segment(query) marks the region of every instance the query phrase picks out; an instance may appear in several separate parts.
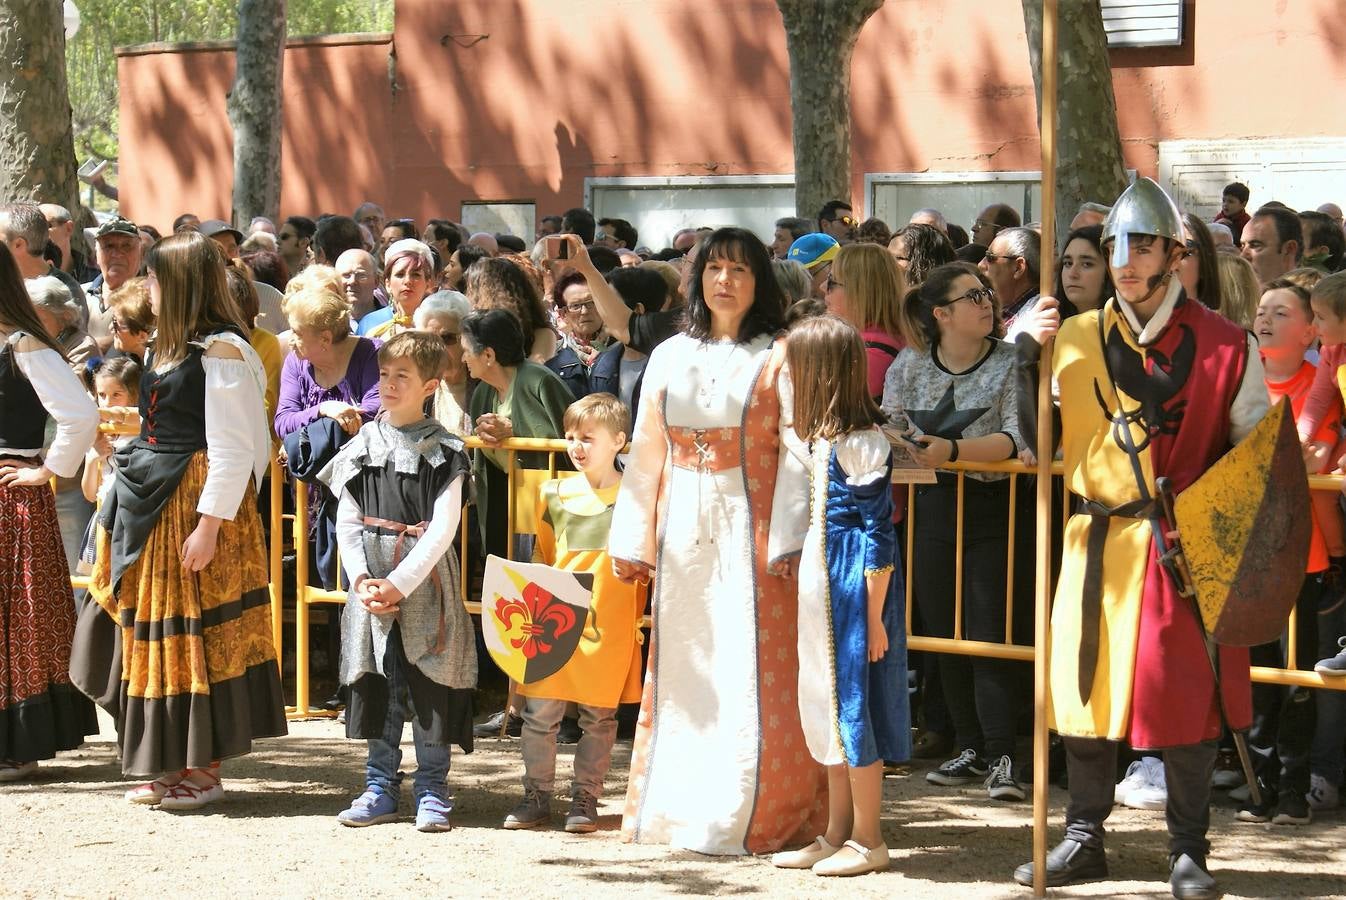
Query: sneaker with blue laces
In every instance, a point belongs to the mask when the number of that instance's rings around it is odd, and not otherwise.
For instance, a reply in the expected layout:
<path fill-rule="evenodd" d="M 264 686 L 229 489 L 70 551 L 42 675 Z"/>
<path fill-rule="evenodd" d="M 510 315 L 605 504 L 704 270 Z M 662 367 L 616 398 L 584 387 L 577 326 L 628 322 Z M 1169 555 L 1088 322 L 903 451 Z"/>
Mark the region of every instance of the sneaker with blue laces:
<path fill-rule="evenodd" d="M 397 818 L 398 798 L 395 794 L 386 793 L 379 785 L 368 784 L 365 791 L 351 803 L 350 807 L 339 814 L 337 818 L 340 824 L 351 827 L 365 827 L 392 821 Z"/>
<path fill-rule="evenodd" d="M 450 817 L 452 806 L 447 800 L 433 793 L 428 792 L 419 797 L 415 826 L 417 831 L 429 833 L 438 832 L 446 832 L 451 830 Z"/>

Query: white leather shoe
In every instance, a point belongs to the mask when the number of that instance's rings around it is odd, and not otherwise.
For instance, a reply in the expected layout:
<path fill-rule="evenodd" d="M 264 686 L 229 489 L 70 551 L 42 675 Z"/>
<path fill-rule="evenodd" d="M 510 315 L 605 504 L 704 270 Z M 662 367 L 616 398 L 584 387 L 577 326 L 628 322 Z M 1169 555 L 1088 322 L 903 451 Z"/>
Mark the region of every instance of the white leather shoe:
<path fill-rule="evenodd" d="M 790 851 L 780 851 L 771 856 L 771 865 L 781 868 L 794 869 L 810 869 L 816 863 L 837 853 L 841 848 L 830 845 L 821 834 L 809 845 L 801 849 Z"/>
<path fill-rule="evenodd" d="M 853 876 L 885 870 L 889 867 L 890 858 L 888 848 L 882 844 L 868 850 L 854 840 L 848 840 L 835 854 L 819 861 L 811 868 L 814 873 L 821 876 Z"/>

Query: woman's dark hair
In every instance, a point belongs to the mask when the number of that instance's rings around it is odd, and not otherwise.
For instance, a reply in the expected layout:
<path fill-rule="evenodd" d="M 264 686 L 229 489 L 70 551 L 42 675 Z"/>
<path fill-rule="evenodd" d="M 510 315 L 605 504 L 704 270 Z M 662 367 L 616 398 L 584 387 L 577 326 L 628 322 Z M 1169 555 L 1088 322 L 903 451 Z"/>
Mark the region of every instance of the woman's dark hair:
<path fill-rule="evenodd" d="M 893 234 L 893 240 L 901 239 L 907 258 L 907 268 L 905 274 L 908 284 L 917 286 L 925 280 L 931 270 L 939 266 L 954 262 L 956 258 L 954 247 L 947 236 L 932 226 L 920 223 L 906 225 Z"/>
<path fill-rule="evenodd" d="M 947 228 L 947 235 L 949 240 L 955 251 L 966 245 L 970 242 L 967 231 L 959 225 L 952 223 L 948 223 Z"/>
<path fill-rule="evenodd" d="M 1214 241 L 1207 226 L 1199 217 L 1189 213 L 1183 215 L 1183 223 L 1192 236 L 1198 260 L 1197 298 L 1202 304 L 1218 312 L 1222 305 L 1222 296 Z M 1194 252 L 1190 246 L 1187 252 Z"/>
<path fill-rule="evenodd" d="M 142 375 L 142 364 L 132 356 L 120 356 L 109 359 L 90 360 L 84 371 L 84 381 L 87 389 L 92 395 L 96 390 L 96 377 L 112 377 L 125 388 L 133 404 L 137 401 Z"/>
<path fill-rule="evenodd" d="M 1107 254 L 1103 251 L 1101 242 L 1102 234 L 1102 225 L 1092 225 L 1071 230 L 1061 245 L 1061 255 L 1056 262 L 1054 294 L 1060 305 L 1062 318 L 1066 318 L 1079 312 L 1073 303 L 1067 299 L 1062 278 L 1064 256 L 1071 243 L 1076 240 L 1083 240 L 1091 244 L 1100 256 L 1104 277 L 1099 306 L 1106 302 L 1113 294 L 1115 290 L 1111 278 L 1111 271 L 1109 267 Z"/>
<path fill-rule="evenodd" d="M 709 340 L 711 336 L 711 315 L 703 293 L 703 276 L 707 265 L 711 259 L 724 259 L 747 264 L 754 277 L 755 284 L 753 302 L 743 319 L 735 339 L 736 343 L 746 343 L 763 334 L 774 335 L 784 328 L 785 301 L 771 267 L 771 256 L 766 247 L 754 233 L 738 227 L 725 227 L 717 230 L 704 239 L 696 255 L 689 281 L 686 327 L 686 334 L 698 340 Z"/>
<path fill-rule="evenodd" d="M 31 301 L 16 262 L 8 246 L 0 241 L 0 323 L 10 329 L 24 332 L 54 351 L 65 360 L 65 352 L 52 335 L 48 334 Z"/>
<path fill-rule="evenodd" d="M 563 293 L 570 287 L 578 284 L 587 287 L 588 281 L 578 270 L 570 269 L 564 272 L 555 282 L 552 293 L 553 302 L 557 309 L 562 313 L 566 312 L 566 306 Z"/>
<path fill-rule="evenodd" d="M 283 293 L 289 280 L 289 269 L 282 256 L 278 252 L 267 250 L 259 250 L 245 254 L 240 257 L 251 272 L 252 280 L 266 284 Z"/>
<path fill-rule="evenodd" d="M 230 293 L 242 314 L 245 323 L 252 326 L 260 311 L 260 301 L 246 265 L 241 259 L 230 262 L 226 269 L 226 277 Z"/>
<path fill-rule="evenodd" d="M 467 271 L 476 263 L 483 259 L 490 258 L 490 253 L 478 245 L 463 243 L 453 253 L 457 254 L 461 268 L 464 274 L 464 285 Z"/>
<path fill-rule="evenodd" d="M 662 309 L 667 302 L 669 291 L 668 283 L 656 271 L 639 267 L 621 267 L 608 274 L 607 281 L 616 291 L 628 308 L 634 310 L 637 305 L 643 305 L 644 312 L 654 312 Z"/>
<path fill-rule="evenodd" d="M 446 241 L 447 251 L 450 255 L 462 246 L 462 237 L 459 231 L 445 220 L 434 219 L 427 224 L 425 234 L 433 241 Z"/>
<path fill-rule="evenodd" d="M 990 286 L 985 276 L 975 265 L 961 261 L 939 266 L 930 271 L 925 280 L 917 287 L 909 290 L 904 301 L 902 312 L 908 326 L 904 329 L 913 344 L 924 338 L 924 345 L 917 348 L 923 350 L 939 344 L 940 330 L 934 315 L 934 308 L 949 304 L 947 294 L 955 280 L 966 275 L 974 276 L 985 288 Z M 998 337 L 1004 331 L 1000 318 L 1000 305 L 996 300 L 996 323 L 993 335 Z"/>
<path fill-rule="evenodd" d="M 142 231 L 150 235 L 154 243 L 156 243 L 160 240 L 162 240 L 162 235 L 156 227 L 146 224 L 139 224 L 137 227 L 139 231 Z"/>
<path fill-rule="evenodd" d="M 466 294 L 475 309 L 505 309 L 511 312 L 520 323 L 524 333 L 524 354 L 531 354 L 535 331 L 551 326 L 537 287 L 521 267 L 504 258 L 488 257 L 475 264 L 466 273 Z"/>
<path fill-rule="evenodd" d="M 480 353 L 489 348 L 494 350 L 497 363 L 503 366 L 517 366 L 525 362 L 524 334 L 521 324 L 516 316 L 506 309 L 496 308 L 471 312 L 461 322 L 462 333 L 466 335 L 474 353 Z"/>

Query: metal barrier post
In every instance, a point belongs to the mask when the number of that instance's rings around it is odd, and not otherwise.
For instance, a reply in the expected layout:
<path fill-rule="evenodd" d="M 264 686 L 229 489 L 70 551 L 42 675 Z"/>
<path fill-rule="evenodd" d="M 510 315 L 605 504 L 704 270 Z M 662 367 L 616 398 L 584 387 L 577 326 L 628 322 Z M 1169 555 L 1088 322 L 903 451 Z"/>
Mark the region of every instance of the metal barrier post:
<path fill-rule="evenodd" d="M 282 563 L 284 536 L 283 507 L 283 482 L 286 470 L 281 466 L 277 457 L 273 455 L 269 471 L 269 593 L 271 602 L 272 634 L 278 668 L 283 676 L 283 574 Z"/>
<path fill-rule="evenodd" d="M 295 513 L 293 521 L 293 531 L 295 551 L 295 717 L 307 716 L 310 712 L 309 699 L 310 686 L 309 679 L 309 648 L 308 572 L 309 560 L 307 499 L 305 485 L 296 482 L 295 495 Z"/>

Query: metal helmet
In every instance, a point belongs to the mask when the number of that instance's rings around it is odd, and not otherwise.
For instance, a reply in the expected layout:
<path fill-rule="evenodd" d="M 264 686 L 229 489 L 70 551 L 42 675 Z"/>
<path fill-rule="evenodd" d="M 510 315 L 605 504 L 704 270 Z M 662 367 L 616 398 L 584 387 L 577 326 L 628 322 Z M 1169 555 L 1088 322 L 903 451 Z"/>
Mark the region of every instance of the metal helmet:
<path fill-rule="evenodd" d="M 1146 234 L 1170 239 L 1180 244 L 1186 243 L 1180 214 L 1172 199 L 1154 180 L 1143 176 L 1128 187 L 1120 196 L 1104 220 L 1101 243 L 1114 240 L 1111 256 L 1112 265 L 1118 267 L 1125 265 L 1130 253 L 1128 234 Z"/>

